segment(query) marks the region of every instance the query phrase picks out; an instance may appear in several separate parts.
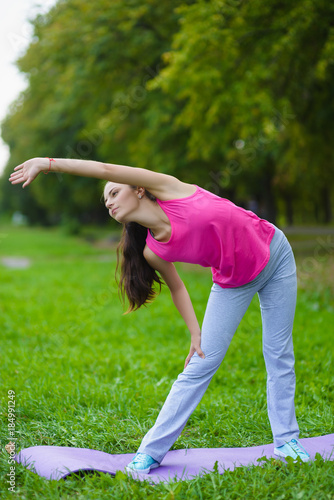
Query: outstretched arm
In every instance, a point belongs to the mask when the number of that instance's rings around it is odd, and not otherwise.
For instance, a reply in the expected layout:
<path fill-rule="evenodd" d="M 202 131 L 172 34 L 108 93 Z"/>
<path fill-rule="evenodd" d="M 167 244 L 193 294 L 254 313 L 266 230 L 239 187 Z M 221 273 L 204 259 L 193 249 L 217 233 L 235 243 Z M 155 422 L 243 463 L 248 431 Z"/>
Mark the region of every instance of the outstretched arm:
<path fill-rule="evenodd" d="M 202 358 L 206 358 L 201 348 L 201 330 L 195 314 L 191 300 L 184 284 L 177 272 L 173 263 L 165 261 L 156 255 L 146 246 L 144 250 L 144 257 L 150 265 L 152 267 L 159 272 L 170 290 L 173 302 L 183 318 L 191 334 L 191 344 L 189 353 L 185 361 L 185 368 L 195 352 Z"/>
<path fill-rule="evenodd" d="M 71 159 L 55 159 L 51 161 L 47 158 L 33 158 L 15 167 L 9 179 L 12 184 L 18 184 L 22 183 L 24 187 L 28 186 L 42 171 L 46 173 L 49 171 L 101 179 L 118 183 L 146 187 L 154 196 L 158 197 L 170 194 L 174 195 L 178 193 L 182 193 L 186 184 L 172 176 L 141 168 L 106 163 L 89 160 Z"/>

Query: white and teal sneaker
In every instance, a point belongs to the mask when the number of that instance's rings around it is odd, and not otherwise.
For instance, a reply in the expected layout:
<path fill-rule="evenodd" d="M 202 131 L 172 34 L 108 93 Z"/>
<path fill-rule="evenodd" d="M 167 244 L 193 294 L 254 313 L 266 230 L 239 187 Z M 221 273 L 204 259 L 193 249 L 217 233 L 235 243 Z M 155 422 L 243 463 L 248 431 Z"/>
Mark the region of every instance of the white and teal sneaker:
<path fill-rule="evenodd" d="M 125 468 L 129 471 L 136 471 L 136 472 L 148 474 L 150 470 L 156 468 L 160 466 L 161 465 L 150 456 L 146 454 L 142 453 L 137 453 L 133 459 Z"/>
<path fill-rule="evenodd" d="M 274 449 L 275 455 L 282 457 L 291 457 L 294 459 L 300 458 L 303 462 L 308 462 L 310 459 L 310 455 L 306 451 L 298 440 L 292 439 L 284 445 Z"/>

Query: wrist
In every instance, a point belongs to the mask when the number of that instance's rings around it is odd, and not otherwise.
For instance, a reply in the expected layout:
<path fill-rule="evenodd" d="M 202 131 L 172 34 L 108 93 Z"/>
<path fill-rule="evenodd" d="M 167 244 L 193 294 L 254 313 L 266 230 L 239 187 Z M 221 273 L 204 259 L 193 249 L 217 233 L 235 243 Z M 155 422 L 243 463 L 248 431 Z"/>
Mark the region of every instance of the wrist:
<path fill-rule="evenodd" d="M 192 330 L 190 331 L 191 337 L 192 338 L 197 338 L 201 336 L 201 330 L 199 329 L 195 329 L 197 330 Z"/>
<path fill-rule="evenodd" d="M 44 174 L 48 174 L 51 170 L 52 165 L 53 164 L 51 163 L 56 161 L 52 158 L 46 157 L 47 158 L 43 158 L 43 165 L 42 170 Z M 46 161 L 46 166 L 44 162 L 44 161 Z"/>

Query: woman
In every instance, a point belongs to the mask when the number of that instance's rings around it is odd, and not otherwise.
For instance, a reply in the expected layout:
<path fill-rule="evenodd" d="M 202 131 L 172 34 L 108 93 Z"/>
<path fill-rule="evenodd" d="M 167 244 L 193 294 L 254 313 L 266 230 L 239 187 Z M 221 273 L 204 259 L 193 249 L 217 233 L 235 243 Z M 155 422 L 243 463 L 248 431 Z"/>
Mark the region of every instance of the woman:
<path fill-rule="evenodd" d="M 42 172 L 58 172 L 103 179 L 107 181 L 104 191 L 105 204 L 111 217 L 124 225 L 121 243 L 122 265 L 121 287 L 128 297 L 132 311 L 154 297 L 154 282 L 161 283 L 159 274 L 169 287 L 173 301 L 190 331 L 191 343 L 183 371 L 174 383 L 154 426 L 146 435 L 128 469 L 146 473 L 159 466 L 163 458 L 180 434 L 190 416 L 200 401 L 210 381 L 223 359 L 234 334 L 254 295 L 259 293 L 263 330 L 263 350 L 267 372 L 267 388 L 268 414 L 274 438 L 274 453 L 279 456 L 309 461 L 309 455 L 298 440 L 299 434 L 294 405 L 295 381 L 292 331 L 296 300 L 296 268 L 291 248 L 283 233 L 276 227 L 252 213 L 195 185 L 185 183 L 172 176 L 143 169 L 91 161 L 41 158 L 34 158 L 16 167 L 10 177 L 12 184 L 22 183 L 25 188 Z M 175 261 L 195 263 L 212 268 L 213 283 L 201 330 L 188 293 L 174 266 Z"/>

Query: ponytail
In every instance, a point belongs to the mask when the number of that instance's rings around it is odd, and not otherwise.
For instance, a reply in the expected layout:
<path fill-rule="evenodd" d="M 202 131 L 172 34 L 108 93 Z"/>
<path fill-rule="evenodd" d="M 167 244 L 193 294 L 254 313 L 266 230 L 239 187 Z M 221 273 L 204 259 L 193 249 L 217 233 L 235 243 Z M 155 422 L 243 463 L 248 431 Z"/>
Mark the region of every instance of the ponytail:
<path fill-rule="evenodd" d="M 120 242 L 117 248 L 117 260 L 116 275 L 120 264 L 120 272 L 119 291 L 124 304 L 126 295 L 129 301 L 129 306 L 127 313 L 136 310 L 144 304 L 152 301 L 157 294 L 154 286 L 154 282 L 158 283 L 160 293 L 161 289 L 162 281 L 157 273 L 148 263 L 142 254 L 146 244 L 147 228 L 135 222 L 128 222 L 123 225 L 123 230 Z M 145 195 L 152 201 L 156 201 L 155 197 L 146 190 Z"/>

